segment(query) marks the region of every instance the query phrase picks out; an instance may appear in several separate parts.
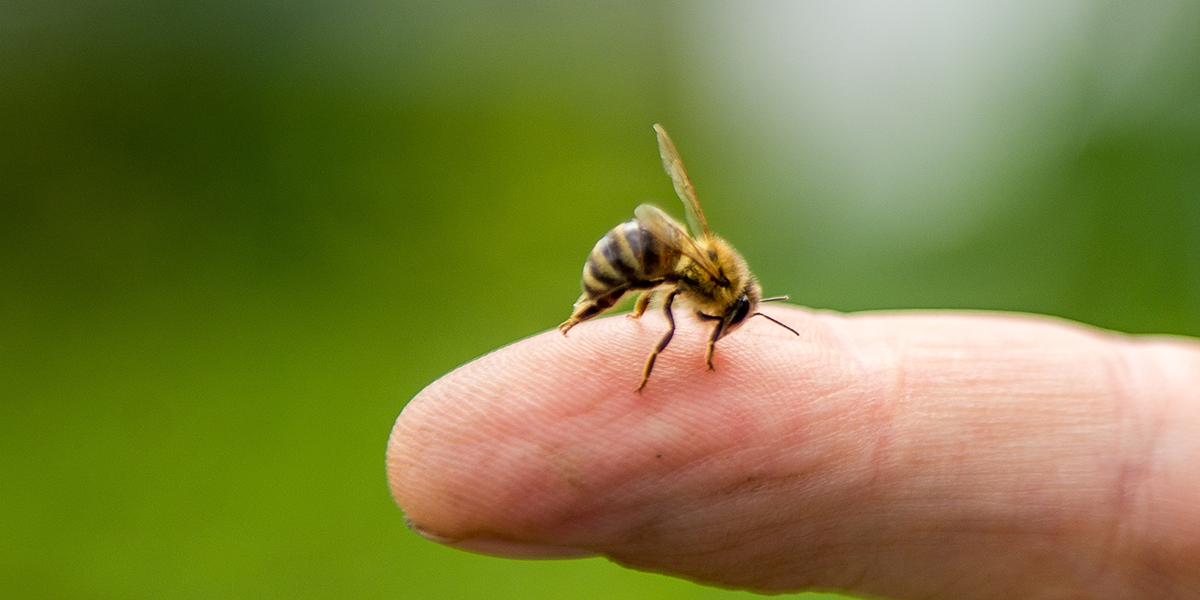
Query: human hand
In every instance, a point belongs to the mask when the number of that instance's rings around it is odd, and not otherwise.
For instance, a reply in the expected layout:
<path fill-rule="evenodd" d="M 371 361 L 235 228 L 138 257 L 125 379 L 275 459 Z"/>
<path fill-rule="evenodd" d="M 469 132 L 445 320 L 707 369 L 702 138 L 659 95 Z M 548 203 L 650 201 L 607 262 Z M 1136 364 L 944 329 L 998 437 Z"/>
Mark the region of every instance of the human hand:
<path fill-rule="evenodd" d="M 775 305 L 769 312 L 801 333 L 800 338 L 764 320 L 753 320 L 717 345 L 715 372 L 705 371 L 706 330 L 692 319 L 680 318 L 674 342 L 660 358 L 643 393 L 635 393 L 642 362 L 667 325 L 656 313 L 635 321 L 613 317 L 583 323 L 567 339 L 552 330 L 470 362 L 428 386 L 403 409 L 389 440 L 387 466 L 392 493 L 415 531 L 460 549 L 510 557 L 603 555 L 621 564 L 727 587 L 769 592 L 823 589 L 896 598 L 1194 598 L 1200 595 L 1200 342 L 1183 338 L 1126 336 L 1049 318 L 1010 314 L 930 312 L 839 314 Z"/>

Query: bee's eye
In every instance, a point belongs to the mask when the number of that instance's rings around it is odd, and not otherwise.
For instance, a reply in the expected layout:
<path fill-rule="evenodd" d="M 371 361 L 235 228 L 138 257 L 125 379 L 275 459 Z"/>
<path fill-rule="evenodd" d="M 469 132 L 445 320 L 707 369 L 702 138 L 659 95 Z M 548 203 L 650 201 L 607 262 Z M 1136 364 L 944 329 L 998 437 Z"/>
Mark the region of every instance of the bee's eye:
<path fill-rule="evenodd" d="M 737 299 L 730 321 L 730 325 L 736 325 L 743 321 L 747 316 L 750 306 L 749 300 L 745 294 L 743 294 Z"/>

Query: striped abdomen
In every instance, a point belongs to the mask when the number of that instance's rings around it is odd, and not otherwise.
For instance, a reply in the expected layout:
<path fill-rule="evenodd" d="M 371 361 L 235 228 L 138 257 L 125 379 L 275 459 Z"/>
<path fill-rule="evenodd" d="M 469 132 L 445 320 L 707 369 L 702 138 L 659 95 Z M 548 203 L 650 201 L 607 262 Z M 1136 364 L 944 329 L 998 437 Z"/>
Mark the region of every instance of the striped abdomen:
<path fill-rule="evenodd" d="M 681 256 L 679 252 L 651 235 L 635 219 L 616 226 L 597 242 L 588 257 L 584 267 L 582 281 L 583 293 L 576 305 L 576 311 L 572 319 L 578 321 L 585 320 L 613 306 L 626 291 L 652 288 L 662 283 L 673 275 L 675 266 Z"/>

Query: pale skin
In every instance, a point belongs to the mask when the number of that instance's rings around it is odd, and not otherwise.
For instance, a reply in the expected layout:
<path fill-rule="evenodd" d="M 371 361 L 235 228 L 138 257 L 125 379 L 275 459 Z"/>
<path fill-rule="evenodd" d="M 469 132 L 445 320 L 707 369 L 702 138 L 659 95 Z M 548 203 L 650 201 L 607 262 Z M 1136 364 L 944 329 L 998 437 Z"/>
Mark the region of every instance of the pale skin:
<path fill-rule="evenodd" d="M 512 557 L 605 556 L 619 563 L 720 586 L 766 592 L 818 589 L 899 599 L 1200 598 L 1200 342 L 1189 338 L 1127 336 L 1050 318 L 1014 314 L 929 312 L 842 314 L 775 305 L 762 310 L 799 331 L 800 338 L 763 319 L 755 319 L 718 343 L 711 372 L 704 361 L 710 326 L 680 313 L 672 346 L 663 352 L 645 389 L 635 394 L 644 358 L 666 329 L 663 317 L 653 309 L 637 320 L 604 317 L 581 324 L 565 339 L 556 330 L 525 340 L 469 363 L 428 386 L 403 409 L 389 440 L 387 466 L 392 494 L 416 532 L 464 550 Z"/>

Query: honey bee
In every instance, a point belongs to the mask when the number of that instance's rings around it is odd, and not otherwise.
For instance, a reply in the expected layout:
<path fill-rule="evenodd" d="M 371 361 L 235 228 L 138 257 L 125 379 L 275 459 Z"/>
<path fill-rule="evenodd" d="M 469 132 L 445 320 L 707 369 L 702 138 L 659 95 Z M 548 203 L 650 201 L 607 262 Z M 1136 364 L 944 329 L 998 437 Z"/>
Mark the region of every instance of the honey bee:
<path fill-rule="evenodd" d="M 658 207 L 644 203 L 634 210 L 636 218 L 613 228 L 597 242 L 586 260 L 582 277 L 583 293 L 575 303 L 573 313 L 558 329 L 565 335 L 572 327 L 599 314 L 615 305 L 629 291 L 642 290 L 629 317 L 638 319 L 657 296 L 664 295 L 662 306 L 669 328 L 647 358 L 637 391 L 641 391 L 647 383 L 657 357 L 670 343 L 676 328 L 672 308 L 677 299 L 690 307 L 699 319 L 714 322 L 706 353 L 707 368 L 712 371 L 715 343 L 741 326 L 748 317 L 761 316 L 799 335 L 794 329 L 756 310 L 759 303 L 786 300 L 787 296 L 761 298 L 761 288 L 742 257 L 728 242 L 710 232 L 695 191 L 674 144 L 660 124 L 654 124 L 664 170 L 672 179 L 675 191 L 684 204 L 686 219 L 692 234 Z"/>

